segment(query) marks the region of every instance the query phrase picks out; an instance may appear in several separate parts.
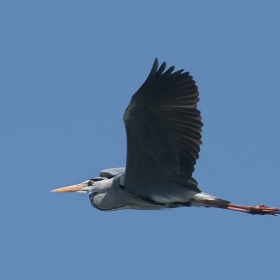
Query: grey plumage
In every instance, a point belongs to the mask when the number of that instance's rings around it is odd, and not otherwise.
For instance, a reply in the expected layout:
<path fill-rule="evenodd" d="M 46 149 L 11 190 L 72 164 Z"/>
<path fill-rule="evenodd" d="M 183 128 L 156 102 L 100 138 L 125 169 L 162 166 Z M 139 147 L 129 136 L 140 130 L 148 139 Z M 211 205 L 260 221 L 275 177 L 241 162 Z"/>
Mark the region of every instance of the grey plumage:
<path fill-rule="evenodd" d="M 103 194 L 93 193 L 90 197 L 92 204 L 100 210 L 113 210 L 123 208 L 148 209 L 157 209 L 184 206 L 190 206 L 193 200 L 197 205 L 196 194 L 201 192 L 192 176 L 200 148 L 201 140 L 201 129 L 202 125 L 200 113 L 197 109 L 198 93 L 195 82 L 188 72 L 178 71 L 173 73 L 174 67 L 171 67 L 164 72 L 166 66 L 164 62 L 158 69 L 158 60 L 156 59 L 149 75 L 144 83 L 132 97 L 130 103 L 125 112 L 123 118 L 125 125 L 127 137 L 127 159 L 125 171 L 120 169 L 101 170 L 101 176 L 109 178 L 113 175 L 118 175 L 110 181 L 111 187 Z M 218 199 L 206 194 L 207 199 Z M 98 183 L 105 185 L 107 181 Z"/>

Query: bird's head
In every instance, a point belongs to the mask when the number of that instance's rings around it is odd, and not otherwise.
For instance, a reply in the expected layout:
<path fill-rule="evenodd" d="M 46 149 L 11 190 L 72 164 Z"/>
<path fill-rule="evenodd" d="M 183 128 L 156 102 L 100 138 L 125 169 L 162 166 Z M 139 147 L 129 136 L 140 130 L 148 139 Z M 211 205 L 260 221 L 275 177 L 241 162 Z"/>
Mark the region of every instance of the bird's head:
<path fill-rule="evenodd" d="M 112 179 L 109 179 L 101 177 L 95 177 L 97 178 L 90 179 L 78 184 L 60 188 L 52 190 L 52 192 L 75 192 L 88 194 L 95 193 L 103 193 L 107 191 L 107 189 L 111 187 L 112 183 Z"/>

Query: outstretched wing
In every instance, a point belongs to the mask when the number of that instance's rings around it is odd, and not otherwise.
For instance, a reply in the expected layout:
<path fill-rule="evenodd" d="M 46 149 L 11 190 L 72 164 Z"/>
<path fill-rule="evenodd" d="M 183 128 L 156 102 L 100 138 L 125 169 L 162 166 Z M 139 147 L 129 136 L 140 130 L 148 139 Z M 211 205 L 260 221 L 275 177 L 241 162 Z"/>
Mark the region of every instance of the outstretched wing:
<path fill-rule="evenodd" d="M 140 176 L 161 176 L 173 178 L 182 178 L 186 182 L 190 179 L 200 150 L 201 138 L 201 129 L 202 125 L 200 112 L 197 108 L 197 102 L 199 101 L 197 87 L 191 75 L 183 70 L 173 72 L 174 66 L 164 72 L 166 65 L 165 61 L 158 69 L 158 60 L 155 59 L 152 69 L 146 80 L 136 93 L 132 97 L 130 103 L 125 112 L 123 118 L 125 125 L 127 136 L 127 151 L 126 174 L 131 178 L 136 178 Z"/>

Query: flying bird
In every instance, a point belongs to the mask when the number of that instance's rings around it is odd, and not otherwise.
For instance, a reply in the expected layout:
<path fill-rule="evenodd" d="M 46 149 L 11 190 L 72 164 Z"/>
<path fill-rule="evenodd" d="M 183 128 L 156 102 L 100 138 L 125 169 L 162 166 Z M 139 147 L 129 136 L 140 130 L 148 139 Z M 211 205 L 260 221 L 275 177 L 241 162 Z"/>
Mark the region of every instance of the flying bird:
<path fill-rule="evenodd" d="M 78 184 L 53 190 L 53 192 L 71 192 L 88 193 L 92 206 L 100 210 L 107 211 L 126 209 L 153 210 L 189 206 L 196 206 L 213 207 L 243 212 L 251 214 L 269 215 L 276 215 L 280 213 L 280 209 L 275 207 L 271 208 L 265 205 L 249 206 L 234 204 L 228 201 L 206 193 L 200 190 L 197 182 L 192 176 L 196 162 L 199 156 L 202 126 L 201 115 L 197 107 L 199 93 L 195 82 L 190 74 L 181 70 L 174 72 L 175 66 L 171 67 L 165 71 L 166 65 L 165 61 L 159 68 L 156 58 L 150 72 L 144 83 L 132 97 L 128 106 L 123 115 L 127 139 L 127 155 L 125 168 L 113 168 L 102 170 L 99 177 L 90 179 Z"/>

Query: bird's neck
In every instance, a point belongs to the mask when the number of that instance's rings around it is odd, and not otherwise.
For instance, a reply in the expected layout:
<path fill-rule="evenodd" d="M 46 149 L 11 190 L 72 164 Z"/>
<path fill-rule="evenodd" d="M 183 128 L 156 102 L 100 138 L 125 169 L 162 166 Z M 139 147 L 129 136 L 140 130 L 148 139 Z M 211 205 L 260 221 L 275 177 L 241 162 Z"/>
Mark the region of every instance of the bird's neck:
<path fill-rule="evenodd" d="M 100 181 L 95 182 L 93 190 L 93 192 L 102 193 L 108 192 L 106 191 L 111 188 L 113 182 L 113 178 L 111 179 L 107 179 Z"/>

